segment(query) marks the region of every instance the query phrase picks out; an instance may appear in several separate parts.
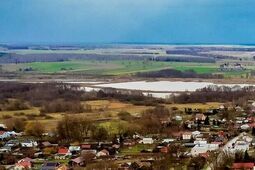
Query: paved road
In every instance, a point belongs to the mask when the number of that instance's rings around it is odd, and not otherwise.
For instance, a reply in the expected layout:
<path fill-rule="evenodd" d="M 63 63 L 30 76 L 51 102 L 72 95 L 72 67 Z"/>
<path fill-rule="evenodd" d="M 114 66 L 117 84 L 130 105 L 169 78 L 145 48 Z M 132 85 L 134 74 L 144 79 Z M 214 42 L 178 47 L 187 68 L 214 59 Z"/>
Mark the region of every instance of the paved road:
<path fill-rule="evenodd" d="M 224 151 L 230 151 L 230 148 L 232 148 L 233 144 L 236 143 L 237 140 L 244 135 L 244 133 L 240 133 L 240 134 L 229 141 L 222 147 L 223 152 Z"/>
<path fill-rule="evenodd" d="M 241 137 L 245 134 L 244 133 L 240 133 L 239 135 L 230 140 L 222 147 L 220 151 L 221 151 L 218 156 L 217 159 L 217 164 L 220 162 L 224 155 L 224 152 L 231 152 L 232 145 Z M 212 163 L 205 169 L 208 170 L 212 170 L 213 165 Z"/>

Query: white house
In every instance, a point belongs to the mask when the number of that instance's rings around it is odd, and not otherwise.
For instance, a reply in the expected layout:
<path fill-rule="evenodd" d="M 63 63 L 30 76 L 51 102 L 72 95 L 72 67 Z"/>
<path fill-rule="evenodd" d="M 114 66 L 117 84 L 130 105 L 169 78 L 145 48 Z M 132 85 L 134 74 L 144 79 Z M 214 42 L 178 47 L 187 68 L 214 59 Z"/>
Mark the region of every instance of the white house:
<path fill-rule="evenodd" d="M 207 144 L 207 141 L 205 140 L 198 140 L 194 141 L 194 144 L 197 145 L 203 145 Z"/>
<path fill-rule="evenodd" d="M 21 143 L 17 140 L 10 140 L 4 144 L 6 145 L 4 146 L 11 147 L 17 146 Z"/>
<path fill-rule="evenodd" d="M 251 127 L 247 124 L 243 124 L 245 125 L 241 125 L 240 128 L 243 130 L 247 130 Z"/>
<path fill-rule="evenodd" d="M 186 132 L 182 134 L 182 139 L 185 140 L 190 140 L 192 137 L 192 133 L 190 132 Z"/>
<path fill-rule="evenodd" d="M 6 132 L 9 137 L 16 136 L 20 135 L 21 134 L 14 132 L 16 131 L 8 131 Z"/>
<path fill-rule="evenodd" d="M 255 102 L 252 102 L 251 106 L 252 105 L 254 108 L 255 106 Z"/>
<path fill-rule="evenodd" d="M 200 154 L 205 153 L 209 151 L 211 151 L 219 149 L 219 144 L 205 144 L 201 145 L 195 145 L 191 150 L 191 154 L 192 156 L 196 156 Z"/>
<path fill-rule="evenodd" d="M 69 146 L 69 151 L 71 152 L 75 151 L 78 152 L 82 149 L 81 148 L 80 146 Z"/>
<path fill-rule="evenodd" d="M 167 138 L 169 139 L 164 139 L 163 138 L 162 143 L 170 143 L 175 141 L 175 139 Z"/>
<path fill-rule="evenodd" d="M 224 105 L 220 105 L 219 108 L 220 110 L 224 110 L 225 108 L 225 106 Z"/>
<path fill-rule="evenodd" d="M 21 141 L 21 146 L 24 147 L 37 147 L 38 145 L 39 144 L 35 141 L 31 140 L 27 140 L 22 142 Z"/>
<path fill-rule="evenodd" d="M 5 147 L 1 147 L 0 149 L 0 153 L 6 153 L 11 152 L 11 147 L 3 146 Z"/>
<path fill-rule="evenodd" d="M 250 143 L 252 142 L 253 138 L 249 136 L 243 136 L 243 138 L 242 139 L 247 142 Z"/>
<path fill-rule="evenodd" d="M 175 115 L 175 120 L 178 121 L 182 121 L 182 117 L 178 115 L 176 117 Z"/>
<path fill-rule="evenodd" d="M 192 134 L 193 139 L 194 138 L 198 137 L 201 133 L 202 132 L 197 131 L 193 131 Z"/>
<path fill-rule="evenodd" d="M 0 131 L 0 139 L 2 140 L 7 138 L 11 136 L 6 132 L 4 131 Z"/>
<path fill-rule="evenodd" d="M 151 138 L 143 138 L 143 139 L 139 141 L 139 143 L 146 144 L 153 144 L 154 142 L 155 141 Z"/>

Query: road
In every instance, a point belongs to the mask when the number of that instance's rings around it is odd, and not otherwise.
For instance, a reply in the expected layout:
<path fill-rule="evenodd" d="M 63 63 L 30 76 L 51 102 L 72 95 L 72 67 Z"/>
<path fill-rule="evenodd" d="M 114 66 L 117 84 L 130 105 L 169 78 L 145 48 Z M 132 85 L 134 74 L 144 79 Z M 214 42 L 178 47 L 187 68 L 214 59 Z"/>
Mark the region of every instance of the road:
<path fill-rule="evenodd" d="M 218 165 L 221 161 L 224 155 L 224 152 L 231 152 L 231 150 L 230 150 L 232 147 L 234 143 L 236 143 L 237 140 L 244 135 L 244 133 L 240 133 L 239 135 L 230 140 L 220 149 L 220 153 L 218 154 L 216 162 L 217 162 Z M 204 169 L 208 170 L 212 170 L 214 169 L 210 167 L 214 167 L 213 166 L 212 162 L 207 168 Z"/>

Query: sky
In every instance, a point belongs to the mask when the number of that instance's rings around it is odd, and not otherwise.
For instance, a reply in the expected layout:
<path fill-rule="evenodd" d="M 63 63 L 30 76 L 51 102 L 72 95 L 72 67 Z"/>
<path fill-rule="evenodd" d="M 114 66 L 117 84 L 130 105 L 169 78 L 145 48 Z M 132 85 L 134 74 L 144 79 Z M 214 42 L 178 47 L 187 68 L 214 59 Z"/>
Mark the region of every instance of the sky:
<path fill-rule="evenodd" d="M 52 44 L 57 43 L 61 44 L 82 43 L 157 43 L 180 44 L 255 44 L 255 0 L 0 0 L 0 43 L 44 43 Z"/>

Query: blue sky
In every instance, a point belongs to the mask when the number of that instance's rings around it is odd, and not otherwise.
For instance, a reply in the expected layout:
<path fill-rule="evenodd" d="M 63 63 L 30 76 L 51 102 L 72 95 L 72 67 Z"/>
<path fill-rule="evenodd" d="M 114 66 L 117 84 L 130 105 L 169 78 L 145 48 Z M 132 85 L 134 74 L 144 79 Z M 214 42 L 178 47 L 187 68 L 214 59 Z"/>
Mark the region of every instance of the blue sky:
<path fill-rule="evenodd" d="M 0 42 L 3 43 L 111 43 L 117 42 L 140 43 L 194 43 L 237 44 L 255 44 L 255 0 L 0 0 Z"/>

